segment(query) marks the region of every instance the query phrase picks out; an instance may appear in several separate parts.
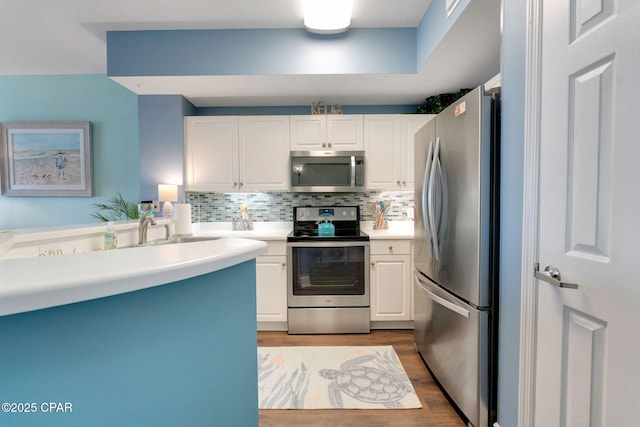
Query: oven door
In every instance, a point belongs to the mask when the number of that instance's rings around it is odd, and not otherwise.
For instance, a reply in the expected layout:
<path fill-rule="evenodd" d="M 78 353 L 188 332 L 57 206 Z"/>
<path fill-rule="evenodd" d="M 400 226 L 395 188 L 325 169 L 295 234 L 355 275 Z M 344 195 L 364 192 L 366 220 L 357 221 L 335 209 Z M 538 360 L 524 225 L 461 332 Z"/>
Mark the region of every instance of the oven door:
<path fill-rule="evenodd" d="M 313 242 L 288 242 L 288 307 L 368 307 L 370 299 L 369 270 L 369 241 L 331 241 Z"/>

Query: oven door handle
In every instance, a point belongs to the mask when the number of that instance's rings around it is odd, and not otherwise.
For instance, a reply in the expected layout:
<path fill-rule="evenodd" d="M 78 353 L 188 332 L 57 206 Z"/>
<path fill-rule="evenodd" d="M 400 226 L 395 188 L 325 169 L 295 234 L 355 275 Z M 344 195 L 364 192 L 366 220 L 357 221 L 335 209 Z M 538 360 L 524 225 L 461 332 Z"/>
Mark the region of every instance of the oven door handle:
<path fill-rule="evenodd" d="M 306 247 L 310 248 L 319 247 L 370 247 L 370 241 L 315 241 L 314 242 L 312 238 L 306 241 L 287 242 L 287 245 L 291 247 Z"/>

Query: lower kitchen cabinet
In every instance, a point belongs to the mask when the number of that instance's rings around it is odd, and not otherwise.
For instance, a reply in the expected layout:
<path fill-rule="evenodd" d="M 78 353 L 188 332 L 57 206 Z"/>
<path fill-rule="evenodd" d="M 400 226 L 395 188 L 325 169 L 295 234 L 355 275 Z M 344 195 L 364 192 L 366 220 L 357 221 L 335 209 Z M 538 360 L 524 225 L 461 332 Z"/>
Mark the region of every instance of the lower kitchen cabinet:
<path fill-rule="evenodd" d="M 286 253 L 286 242 L 268 242 L 268 250 L 267 255 L 256 257 L 256 288 L 257 312 L 258 330 L 286 330 L 287 314 L 287 276 Z"/>
<path fill-rule="evenodd" d="M 412 304 L 411 291 L 412 284 L 411 277 L 411 242 L 407 240 L 372 240 L 370 244 L 371 321 L 410 321 Z"/>

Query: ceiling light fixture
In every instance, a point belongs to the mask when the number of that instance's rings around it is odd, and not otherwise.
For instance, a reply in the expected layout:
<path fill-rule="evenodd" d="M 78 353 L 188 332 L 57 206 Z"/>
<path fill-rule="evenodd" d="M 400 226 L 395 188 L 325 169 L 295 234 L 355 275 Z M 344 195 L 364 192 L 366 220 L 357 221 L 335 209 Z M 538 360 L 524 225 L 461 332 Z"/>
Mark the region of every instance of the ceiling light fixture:
<path fill-rule="evenodd" d="M 304 0 L 304 24 L 306 29 L 310 32 L 318 34 L 336 34 L 344 32 L 349 28 L 351 19 L 352 5 L 352 0 Z"/>

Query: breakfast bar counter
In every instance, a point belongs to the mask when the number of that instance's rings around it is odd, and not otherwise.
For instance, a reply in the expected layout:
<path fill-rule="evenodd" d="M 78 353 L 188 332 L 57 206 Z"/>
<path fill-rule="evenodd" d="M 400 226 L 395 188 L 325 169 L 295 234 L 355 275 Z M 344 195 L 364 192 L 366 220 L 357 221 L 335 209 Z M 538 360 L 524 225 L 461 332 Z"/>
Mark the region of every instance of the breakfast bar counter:
<path fill-rule="evenodd" d="M 214 240 L 88 252 L 61 255 L 0 259 L 0 338 L 4 345 L 0 357 L 0 399 L 3 403 L 0 425 L 37 426 L 189 425 L 194 426 L 222 425 L 241 426 L 258 424 L 256 342 L 256 278 L 255 257 L 266 252 L 267 243 L 243 238 L 222 238 Z"/>
<path fill-rule="evenodd" d="M 223 238 L 216 240 L 119 249 L 110 251 L 90 252 L 56 256 L 46 256 L 12 259 L 0 259 L 0 316 L 24 312 L 110 296 L 174 282 L 209 273 L 250 260 L 266 252 L 266 243 L 242 238 Z"/>

